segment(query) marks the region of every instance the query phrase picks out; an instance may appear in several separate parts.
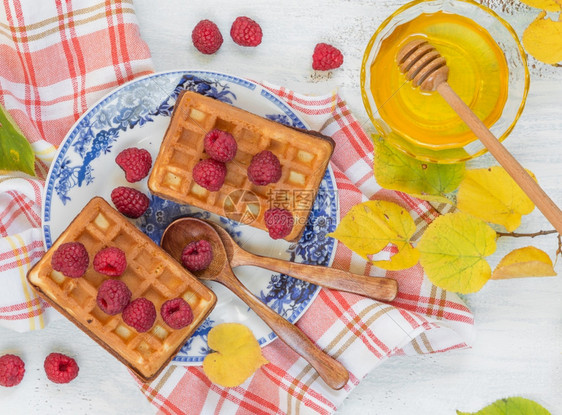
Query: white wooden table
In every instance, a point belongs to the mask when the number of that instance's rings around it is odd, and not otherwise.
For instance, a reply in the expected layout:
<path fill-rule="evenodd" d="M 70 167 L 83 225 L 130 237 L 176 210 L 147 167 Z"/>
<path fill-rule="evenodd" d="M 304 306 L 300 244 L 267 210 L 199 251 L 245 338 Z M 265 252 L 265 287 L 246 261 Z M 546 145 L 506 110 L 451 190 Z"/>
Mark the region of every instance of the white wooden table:
<path fill-rule="evenodd" d="M 405 2 L 401 0 L 287 0 L 280 1 L 210 0 L 205 2 L 134 0 L 142 35 L 152 51 L 156 71 L 185 68 L 217 70 L 256 80 L 266 80 L 307 94 L 318 94 L 337 89 L 366 129 L 371 130 L 359 93 L 359 72 L 363 51 L 373 32 L 385 17 Z M 562 281 L 557 277 L 489 282 L 480 292 L 464 297 L 475 314 L 477 337 L 472 349 L 427 356 L 390 359 L 369 375 L 351 394 L 338 411 L 339 415 L 372 414 L 454 414 L 455 410 L 476 411 L 498 398 L 520 395 L 536 400 L 555 414 L 562 412 Z M 22 334 L 0 329 L 0 353 L 16 352 L 24 357 L 28 373 L 18 388 L 0 388 L 0 414 L 153 414 L 155 410 L 142 395 L 124 367 L 66 320 L 60 319 L 44 330 Z M 551 68 L 531 60 L 531 87 L 525 112 L 505 145 L 523 165 L 534 172 L 541 184 L 557 204 L 562 205 L 562 68 Z M 56 385 L 46 380 L 42 367 L 44 357 L 54 349 L 79 355 L 80 373 L 77 379 L 68 385 Z M 204 56 L 194 50 L 190 38 L 192 27 L 204 17 L 215 21 L 222 30 L 226 42 L 215 56 Z M 256 49 L 243 49 L 234 45 L 228 35 L 231 22 L 239 15 L 247 15 L 259 21 L 264 31 L 263 43 Z M 311 69 L 311 55 L 315 44 L 322 41 L 333 44 L 341 49 L 345 57 L 344 67 L 321 76 Z M 513 24 L 519 35 L 537 13 L 515 0 L 484 0 Z M 512 248 L 532 244 L 553 254 L 558 244 L 554 236 L 533 239 L 511 238 L 500 241 L 497 253 L 489 261 L 494 263 Z M 522 232 L 552 228 L 537 211 L 523 219 Z M 490 156 L 484 156 L 470 166 L 480 166 L 494 164 Z"/>

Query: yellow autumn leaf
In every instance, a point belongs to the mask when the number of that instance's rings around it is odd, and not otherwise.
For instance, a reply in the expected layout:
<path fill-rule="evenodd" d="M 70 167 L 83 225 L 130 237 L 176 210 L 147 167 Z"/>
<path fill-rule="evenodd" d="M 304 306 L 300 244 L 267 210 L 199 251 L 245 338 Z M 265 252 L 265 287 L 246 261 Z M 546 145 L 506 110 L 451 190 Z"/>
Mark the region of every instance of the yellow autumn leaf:
<path fill-rule="evenodd" d="M 510 232 L 516 229 L 520 224 L 522 215 L 529 214 L 534 208 L 534 204 L 513 180 L 503 168 L 495 166 L 490 168 L 483 169 L 467 170 L 458 190 L 457 201 L 457 209 L 470 214 L 487 222 L 502 225 Z"/>
<path fill-rule="evenodd" d="M 530 246 L 516 249 L 509 253 L 499 262 L 491 276 L 492 279 L 504 279 L 524 277 L 533 277 L 556 276 L 551 259 L 545 252 L 535 247 Z"/>
<path fill-rule="evenodd" d="M 562 61 L 562 21 L 558 20 L 556 21 L 546 17 L 546 12 L 542 11 L 537 17 L 525 30 L 522 38 L 524 46 L 527 52 L 539 61 L 549 64 L 556 64 Z"/>
<path fill-rule="evenodd" d="M 491 268 L 485 258 L 493 253 L 496 249 L 496 232 L 484 222 L 468 214 L 461 212 L 457 212 L 440 216 L 430 224 L 422 236 L 417 246 L 420 256 L 420 262 L 430 281 L 437 286 L 447 290 L 465 294 L 479 291 L 491 276 Z"/>
<path fill-rule="evenodd" d="M 559 1 L 555 0 L 519 0 L 523 3 L 535 8 L 553 12 L 559 11 L 561 8 Z"/>
<path fill-rule="evenodd" d="M 369 261 L 369 256 L 378 253 L 390 244 L 394 245 L 398 251 L 388 260 L 370 261 L 375 265 L 386 270 L 399 270 L 409 268 L 418 262 L 419 254 L 417 250 L 411 246 L 410 239 L 416 231 L 415 223 L 409 213 L 402 207 L 392 202 L 379 200 L 362 203 L 354 206 L 343 218 L 335 231 L 329 235 L 344 243 L 347 247 Z"/>
<path fill-rule="evenodd" d="M 240 385 L 256 371 L 260 367 L 269 362 L 262 356 L 260 346 L 250 329 L 244 325 L 237 323 L 223 323 L 216 326 L 209 331 L 208 338 L 208 347 L 215 351 L 207 355 L 203 362 L 203 370 L 207 377 L 214 383 L 226 387 L 232 387 Z"/>

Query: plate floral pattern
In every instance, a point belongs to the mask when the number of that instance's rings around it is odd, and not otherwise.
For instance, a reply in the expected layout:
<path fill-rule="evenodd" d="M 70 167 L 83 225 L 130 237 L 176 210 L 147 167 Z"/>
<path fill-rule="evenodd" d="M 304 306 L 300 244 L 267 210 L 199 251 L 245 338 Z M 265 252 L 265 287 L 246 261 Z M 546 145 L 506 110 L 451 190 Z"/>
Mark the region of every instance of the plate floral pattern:
<path fill-rule="evenodd" d="M 46 181 L 43 211 L 43 231 L 45 247 L 49 247 L 71 220 L 93 196 L 101 196 L 110 201 L 110 193 L 114 187 L 125 184 L 121 170 L 115 165 L 114 158 L 122 149 L 132 146 L 147 148 L 155 158 L 178 95 L 182 90 L 187 89 L 221 100 L 281 123 L 306 129 L 303 120 L 277 97 L 255 83 L 225 74 L 203 71 L 175 71 L 155 74 L 134 80 L 120 87 L 95 104 L 76 122 L 59 148 Z M 262 231 L 187 205 L 182 205 L 151 195 L 144 180 L 134 185 L 150 197 L 152 203 L 145 214 L 133 223 L 158 244 L 166 226 L 180 216 L 197 216 L 220 223 L 242 246 L 258 254 L 277 256 L 293 261 L 329 266 L 333 259 L 335 241 L 325 235 L 335 229 L 338 219 L 338 206 L 334 176 L 329 168 L 323 179 L 307 225 L 299 242 L 294 244 L 272 240 Z M 317 286 L 293 278 L 289 276 L 251 267 L 240 267 L 234 270 L 243 283 L 266 304 L 293 323 L 304 313 L 319 291 Z M 276 336 L 245 304 L 222 286 L 209 281 L 209 286 L 216 292 L 219 300 L 216 308 L 179 352 L 174 361 L 182 365 L 199 364 L 208 353 L 207 332 L 220 322 L 237 321 L 250 326 L 261 345 L 269 344 Z"/>

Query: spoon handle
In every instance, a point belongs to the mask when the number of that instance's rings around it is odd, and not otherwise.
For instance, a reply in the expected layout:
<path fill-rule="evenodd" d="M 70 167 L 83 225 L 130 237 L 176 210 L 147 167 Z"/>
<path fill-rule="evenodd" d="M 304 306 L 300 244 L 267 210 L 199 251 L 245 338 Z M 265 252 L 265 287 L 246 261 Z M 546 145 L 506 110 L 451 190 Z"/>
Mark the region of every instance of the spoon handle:
<path fill-rule="evenodd" d="M 310 363 L 327 385 L 333 389 L 339 390 L 345 386 L 349 379 L 349 373 L 342 364 L 324 352 L 319 348 L 298 328 L 279 315 L 253 295 L 237 278 L 232 272 L 225 270 L 217 280 L 228 288 L 248 305 L 277 335 L 284 342 L 297 353 Z"/>
<path fill-rule="evenodd" d="M 323 287 L 362 295 L 376 300 L 385 301 L 392 301 L 396 297 L 398 289 L 398 285 L 397 281 L 390 278 L 368 276 L 356 274 L 335 268 L 296 263 L 275 258 L 265 257 L 247 252 L 243 254 L 244 265 L 253 265 L 268 269 L 272 271 L 290 275 L 294 277 Z"/>
<path fill-rule="evenodd" d="M 554 227 L 558 232 L 562 234 L 562 212 L 559 208 L 513 156 L 462 100 L 449 85 L 447 82 L 443 82 L 438 85 L 436 89 L 451 107 L 468 126 L 480 140 L 488 150 L 533 202 Z"/>

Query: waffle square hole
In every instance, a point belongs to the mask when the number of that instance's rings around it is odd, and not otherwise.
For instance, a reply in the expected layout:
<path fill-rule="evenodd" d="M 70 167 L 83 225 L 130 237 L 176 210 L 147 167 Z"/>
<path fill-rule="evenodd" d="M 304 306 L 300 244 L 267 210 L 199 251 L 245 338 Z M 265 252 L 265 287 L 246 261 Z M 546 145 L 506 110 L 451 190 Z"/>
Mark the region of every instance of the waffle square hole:
<path fill-rule="evenodd" d="M 83 278 L 95 289 L 97 289 L 105 279 L 104 275 L 97 272 L 88 272 Z"/>
<path fill-rule="evenodd" d="M 164 285 L 172 292 L 176 291 L 179 286 L 183 283 L 183 280 L 168 270 L 164 271 L 158 280 Z"/>
<path fill-rule="evenodd" d="M 220 118 L 217 118 L 214 128 L 226 131 L 232 134 L 232 133 L 236 126 L 236 124 Z"/>
<path fill-rule="evenodd" d="M 124 324 L 119 324 L 114 330 L 113 332 L 119 337 L 126 343 L 127 343 L 133 338 L 135 333 L 134 329 L 131 328 L 123 323 Z"/>
<path fill-rule="evenodd" d="M 315 158 L 314 154 L 309 152 L 302 149 L 301 149 L 297 151 L 296 159 L 297 161 L 303 164 L 307 165 L 311 165 L 313 162 Z"/>
<path fill-rule="evenodd" d="M 189 112 L 186 118 L 186 121 L 198 125 L 201 123 L 204 123 L 209 116 L 208 114 L 198 109 L 194 108 L 192 108 Z"/>
<path fill-rule="evenodd" d="M 100 230 L 104 231 L 104 232 L 108 230 L 112 224 L 110 220 L 104 215 L 100 212 L 96 217 L 93 222 Z"/>
<path fill-rule="evenodd" d="M 273 154 L 280 158 L 284 155 L 287 149 L 288 145 L 288 143 L 283 142 L 276 140 L 272 139 L 274 140 L 271 140 L 267 150 L 271 151 Z"/>
<path fill-rule="evenodd" d="M 59 285 L 60 285 L 64 282 L 66 277 L 60 272 L 58 271 L 53 270 L 49 275 L 52 280 Z"/>
<path fill-rule="evenodd" d="M 240 132 L 236 138 L 250 148 L 255 148 L 255 146 L 259 143 L 260 139 L 260 135 L 253 131 L 249 129 L 243 128 Z"/>
<path fill-rule="evenodd" d="M 83 284 L 78 284 L 71 290 L 69 295 L 76 301 L 76 303 L 82 306 L 86 305 L 87 302 L 92 299 L 92 295 L 86 290 Z"/>
<path fill-rule="evenodd" d="M 157 308 L 158 313 L 159 311 L 159 305 L 166 301 L 166 296 L 164 295 L 154 287 L 149 287 L 148 290 L 144 292 L 141 296 L 146 298 L 152 302 Z"/>
<path fill-rule="evenodd" d="M 194 131 L 188 128 L 184 128 L 181 133 L 178 140 L 178 144 L 183 145 L 181 146 L 191 147 L 195 146 L 197 142 L 201 139 L 203 133 Z"/>
<path fill-rule="evenodd" d="M 185 152 L 175 149 L 177 150 L 174 150 L 170 159 L 169 164 L 170 165 L 180 168 L 183 168 L 191 163 L 191 156 Z"/>
<path fill-rule="evenodd" d="M 170 171 L 167 171 L 164 176 L 162 180 L 162 185 L 176 191 L 179 191 L 181 187 L 182 182 L 182 178 L 179 176 Z"/>
<path fill-rule="evenodd" d="M 136 242 L 135 239 L 131 236 L 123 232 L 119 232 L 115 237 L 112 242 L 114 246 L 121 247 L 125 247 L 130 248 L 136 246 Z"/>
<path fill-rule="evenodd" d="M 242 175 L 240 173 L 237 169 L 227 169 L 227 173 L 225 179 L 225 183 L 233 187 L 237 188 L 241 188 L 246 178 Z"/>
<path fill-rule="evenodd" d="M 158 258 L 156 258 L 146 251 L 142 249 L 134 259 L 134 261 L 144 269 L 148 274 L 155 272 L 160 265 L 161 267 L 161 260 Z M 136 274 L 133 272 L 128 272 L 126 271 L 120 279 L 129 279 L 136 278 Z M 128 283 L 128 280 L 123 282 Z"/>
<path fill-rule="evenodd" d="M 81 243 L 85 246 L 88 247 L 92 247 L 89 249 L 93 249 L 96 250 L 99 245 L 99 239 L 86 230 L 74 239 L 76 240 L 76 241 Z M 94 256 L 96 252 L 89 252 L 90 256 Z M 108 228 L 102 231 L 105 233 L 109 227 L 109 222 L 107 222 L 108 224 Z M 92 229 L 93 230 L 96 228 Z"/>
<path fill-rule="evenodd" d="M 90 315 L 92 316 L 93 320 L 97 320 L 98 321 L 103 325 L 107 324 L 107 323 L 113 316 L 110 315 L 101 310 L 98 306 L 97 306 L 91 310 Z M 87 319 L 88 322 L 91 319 Z"/>
<path fill-rule="evenodd" d="M 189 191 L 189 194 L 203 201 L 206 201 L 208 197 L 209 193 L 209 191 L 194 182 L 192 182 L 191 187 Z"/>
<path fill-rule="evenodd" d="M 187 290 L 182 296 L 182 297 L 191 307 L 193 311 L 195 311 L 200 301 L 200 299 L 199 295 L 195 292 L 191 290 Z"/>
<path fill-rule="evenodd" d="M 160 340 L 163 341 L 167 338 L 169 334 L 170 334 L 168 330 L 162 326 L 158 324 L 155 324 L 151 331 L 154 336 Z"/>
<path fill-rule="evenodd" d="M 287 182 L 294 186 L 303 187 L 306 185 L 306 178 L 305 174 L 295 170 L 291 170 L 287 178 L 286 182 Z"/>
<path fill-rule="evenodd" d="M 148 360 L 154 351 L 154 350 L 149 344 L 144 341 L 141 341 L 138 345 L 135 350 L 141 355 L 144 360 Z"/>

